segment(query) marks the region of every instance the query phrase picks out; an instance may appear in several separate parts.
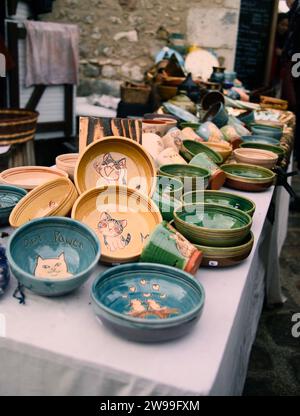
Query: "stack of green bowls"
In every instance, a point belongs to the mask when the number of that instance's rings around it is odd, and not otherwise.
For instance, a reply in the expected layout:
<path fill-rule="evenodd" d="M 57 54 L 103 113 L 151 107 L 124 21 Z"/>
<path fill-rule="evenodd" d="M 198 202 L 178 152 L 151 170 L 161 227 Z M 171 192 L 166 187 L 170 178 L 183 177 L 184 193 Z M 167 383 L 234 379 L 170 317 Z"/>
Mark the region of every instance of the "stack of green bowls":
<path fill-rule="evenodd" d="M 205 189 L 208 187 L 210 176 L 210 172 L 206 169 L 202 168 L 193 165 L 173 164 L 161 166 L 159 170 L 159 175 L 163 176 L 172 177 L 177 179 L 181 181 L 184 187 L 184 192 L 193 191 L 199 189 Z"/>
<path fill-rule="evenodd" d="M 183 194 L 183 186 L 182 182 L 172 177 L 162 176 L 158 176 L 157 179 L 156 189 L 152 199 L 156 204 L 158 206 L 164 220 L 169 221 L 173 221 L 173 213 L 175 209 L 181 206 L 180 200 Z"/>

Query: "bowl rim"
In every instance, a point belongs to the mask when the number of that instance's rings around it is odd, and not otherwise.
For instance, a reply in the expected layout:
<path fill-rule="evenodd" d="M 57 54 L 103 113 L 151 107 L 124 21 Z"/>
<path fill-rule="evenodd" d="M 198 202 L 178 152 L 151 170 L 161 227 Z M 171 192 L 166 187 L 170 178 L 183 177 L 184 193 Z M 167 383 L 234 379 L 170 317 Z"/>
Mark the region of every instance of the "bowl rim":
<path fill-rule="evenodd" d="M 212 153 L 215 159 L 213 159 L 213 162 L 217 164 L 220 164 L 224 162 L 224 159 L 222 155 L 217 151 L 211 148 L 204 143 L 188 139 L 184 140 L 183 139 L 182 147 L 181 151 L 185 151 L 189 152 L 194 158 L 197 154 L 201 153 L 203 153 L 205 149 L 209 149 L 207 150 Z M 192 144 L 201 145 L 198 147 L 202 148 L 202 152 L 201 151 L 195 154 L 189 149 L 186 146 L 186 144 Z M 204 149 L 203 147 L 204 145 Z"/>
<path fill-rule="evenodd" d="M 254 244 L 255 238 L 253 233 L 250 229 L 250 231 L 246 238 L 250 237 L 248 241 L 242 244 L 236 245 L 237 246 L 225 247 L 219 247 L 205 246 L 197 243 L 193 244 L 200 250 L 203 248 L 209 249 L 213 249 L 217 251 L 228 252 L 228 254 L 234 250 L 232 249 L 242 249 Z"/>
<path fill-rule="evenodd" d="M 284 149 L 278 144 L 278 145 L 271 143 L 270 144 L 263 142 L 253 142 L 249 141 L 251 142 L 242 142 L 239 146 L 239 148 L 241 148 L 256 149 L 254 148 L 260 149 L 260 147 L 255 147 L 256 145 L 261 146 L 267 147 L 266 149 L 262 148 L 262 150 L 268 150 L 268 148 L 277 149 L 275 150 L 269 150 L 274 152 L 272 153 L 276 153 L 276 151 L 281 154 L 285 154 L 286 153 Z"/>
<path fill-rule="evenodd" d="M 278 158 L 278 154 L 276 154 L 276 153 L 266 149 L 262 149 L 242 147 L 243 148 L 238 148 L 233 151 L 234 155 L 239 157 L 251 159 L 255 159 L 255 153 L 261 154 L 262 156 L 265 155 L 265 159 L 261 159 L 262 164 L 263 163 L 270 162 L 277 162 Z M 245 155 L 246 151 L 249 152 L 249 156 Z"/>
<path fill-rule="evenodd" d="M 197 165 L 187 164 L 187 165 L 176 163 L 178 164 L 168 164 L 162 165 L 159 169 L 158 176 L 165 176 L 160 174 L 162 168 L 169 167 L 174 167 L 174 166 L 182 168 L 188 168 L 189 170 L 189 167 L 196 168 L 197 168 L 198 171 L 203 171 L 204 174 L 204 172 L 206 173 L 202 176 L 179 176 L 170 174 L 166 172 L 165 174 L 162 170 L 162 172 L 166 175 L 170 177 L 174 177 L 176 178 L 180 177 L 185 178 L 185 177 L 190 178 L 197 178 L 197 177 L 205 179 L 209 179 L 210 175 L 211 176 L 210 172 L 206 169 L 198 166 Z"/>
<path fill-rule="evenodd" d="M 91 228 L 84 224 L 76 220 L 70 218 L 64 217 L 46 217 L 32 220 L 20 227 L 10 236 L 7 244 L 6 253 L 7 258 L 10 266 L 19 273 L 28 279 L 34 281 L 49 283 L 50 282 L 60 284 L 67 281 L 77 280 L 87 273 L 92 271 L 99 261 L 101 254 L 101 245 L 99 240 L 97 236 Z M 11 253 L 11 247 L 16 237 L 25 230 L 39 224 L 44 222 L 49 223 L 49 222 L 53 223 L 57 222 L 61 224 L 64 223 L 74 224 L 92 237 L 95 243 L 95 247 L 97 248 L 97 252 L 94 261 L 86 269 L 72 277 L 64 278 L 58 280 L 41 278 L 37 278 L 24 270 L 15 262 Z"/>
<path fill-rule="evenodd" d="M 6 190 L 7 191 L 12 191 L 10 192 L 21 197 L 16 203 L 10 206 L 6 207 L 0 207 L 0 213 L 4 213 L 12 211 L 14 207 L 18 204 L 20 200 L 28 194 L 28 192 L 23 188 L 11 185 L 5 184 L 0 183 L 0 194 Z"/>
<path fill-rule="evenodd" d="M 198 280 L 188 273 L 182 270 L 170 266 L 153 263 L 141 263 L 128 263 L 111 268 L 102 273 L 97 276 L 92 285 L 90 292 L 90 297 L 95 304 L 109 314 L 124 321 L 135 323 L 143 324 L 149 328 L 154 327 L 166 327 L 173 324 L 188 320 L 188 318 L 200 313 L 205 303 L 205 290 L 202 284 Z M 96 298 L 96 288 L 100 280 L 108 279 L 110 277 L 112 279 L 116 272 L 121 272 L 132 271 L 132 267 L 135 270 L 147 270 L 151 272 L 157 271 L 170 277 L 174 278 L 174 273 L 177 279 L 180 279 L 195 287 L 194 288 L 201 295 L 201 299 L 198 305 L 188 312 L 178 317 L 166 318 L 158 321 L 154 320 L 147 320 L 140 318 L 136 318 L 119 313 L 106 306 Z"/>
<path fill-rule="evenodd" d="M 245 230 L 249 228 L 251 229 L 253 223 L 253 219 L 250 215 L 243 211 L 233 208 L 217 204 L 205 203 L 192 203 L 188 204 L 182 204 L 182 206 L 174 210 L 174 220 L 176 225 L 176 220 L 182 224 L 186 224 L 190 230 L 191 226 L 194 230 L 201 230 L 211 232 L 214 234 L 220 232 L 229 232 L 240 231 Z M 233 229 L 223 229 L 203 227 L 199 226 L 195 224 L 190 224 L 179 217 L 177 212 L 182 209 L 189 206 L 197 206 L 210 207 L 217 208 L 229 211 L 234 211 L 232 212 L 238 214 L 247 218 L 248 222 L 247 224 L 241 227 Z"/>
<path fill-rule="evenodd" d="M 230 175 L 231 177 L 239 179 L 240 178 L 250 180 L 251 182 L 260 183 L 261 181 L 265 182 L 266 180 L 271 181 L 272 179 L 273 181 L 276 176 L 276 174 L 269 169 L 262 166 L 253 165 L 245 163 L 229 163 L 221 165 L 221 169 L 225 171 L 226 175 Z M 234 174 L 225 170 L 224 169 L 224 168 L 229 166 L 242 167 L 244 167 L 252 169 L 261 170 L 268 174 L 272 173 L 268 177 L 262 178 L 251 178 Z"/>

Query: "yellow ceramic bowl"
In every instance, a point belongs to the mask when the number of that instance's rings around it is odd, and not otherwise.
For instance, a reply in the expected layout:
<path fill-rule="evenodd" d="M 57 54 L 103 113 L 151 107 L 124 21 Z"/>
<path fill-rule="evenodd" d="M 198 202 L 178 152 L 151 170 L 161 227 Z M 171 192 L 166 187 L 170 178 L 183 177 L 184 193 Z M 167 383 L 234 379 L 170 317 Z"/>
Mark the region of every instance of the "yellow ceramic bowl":
<path fill-rule="evenodd" d="M 58 178 L 37 187 L 26 195 L 15 207 L 11 213 L 9 218 L 9 222 L 12 227 L 18 227 L 33 219 L 51 216 L 65 216 L 70 213 L 72 207 L 78 196 L 76 189 L 71 181 L 67 178 Z"/>
<path fill-rule="evenodd" d="M 74 176 L 75 167 L 80 154 L 76 153 L 71 153 L 69 154 L 64 154 L 57 156 L 56 161 L 56 167 L 61 170 L 67 173 L 72 180 L 73 180 Z"/>
<path fill-rule="evenodd" d="M 138 260 L 145 244 L 147 243 L 152 232 L 157 225 L 163 221 L 159 209 L 149 197 L 135 190 L 124 186 L 111 185 L 107 187 L 97 188 L 87 191 L 78 198 L 73 207 L 72 212 L 72 218 L 78 220 L 87 225 L 96 232 L 100 240 L 101 246 L 101 261 L 111 264 L 116 263 L 124 263 Z"/>
<path fill-rule="evenodd" d="M 212 149 L 222 155 L 224 161 L 226 161 L 231 154 L 233 149 L 232 150 L 232 146 L 228 143 L 224 142 L 209 142 L 209 141 L 205 143 L 205 144 Z"/>

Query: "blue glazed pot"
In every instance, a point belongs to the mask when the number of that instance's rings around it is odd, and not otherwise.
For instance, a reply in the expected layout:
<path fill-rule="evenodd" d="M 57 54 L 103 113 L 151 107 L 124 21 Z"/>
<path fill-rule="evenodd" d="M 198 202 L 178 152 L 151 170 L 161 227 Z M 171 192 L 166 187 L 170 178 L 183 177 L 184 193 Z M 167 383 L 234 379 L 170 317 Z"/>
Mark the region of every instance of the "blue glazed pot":
<path fill-rule="evenodd" d="M 94 270 L 100 258 L 100 242 L 94 232 L 88 227 L 77 221 L 68 218 L 56 217 L 49 217 L 30 221 L 21 227 L 10 237 L 7 248 L 7 257 L 12 273 L 21 284 L 36 293 L 45 296 L 59 296 L 71 292 L 81 286 L 90 276 Z"/>
<path fill-rule="evenodd" d="M 253 134 L 258 135 L 267 136 L 275 139 L 279 141 L 280 141 L 283 132 L 282 129 L 274 127 L 263 126 L 261 125 L 252 124 L 251 127 L 251 132 L 252 130 Z"/>
<path fill-rule="evenodd" d="M 9 222 L 9 218 L 10 214 L 19 201 L 27 194 L 27 191 L 21 188 L 13 186 L 0 184 L 0 225 L 7 225 Z"/>
<path fill-rule="evenodd" d="M 238 116 L 238 119 L 243 122 L 246 126 L 249 126 L 255 122 L 255 115 L 253 110 L 249 110 L 245 112 Z"/>
<path fill-rule="evenodd" d="M 110 269 L 98 276 L 92 287 L 91 294 L 93 307 L 97 317 L 108 327 L 119 335 L 131 340 L 141 342 L 165 342 L 186 335 L 195 325 L 201 316 L 205 299 L 203 286 L 187 273 L 169 266 L 145 263 L 123 265 Z"/>
<path fill-rule="evenodd" d="M 229 120 L 228 114 L 222 102 L 217 102 L 219 103 L 216 103 L 211 106 L 206 114 L 203 119 L 203 122 L 212 121 L 217 127 L 221 128 L 228 124 L 228 120 Z"/>

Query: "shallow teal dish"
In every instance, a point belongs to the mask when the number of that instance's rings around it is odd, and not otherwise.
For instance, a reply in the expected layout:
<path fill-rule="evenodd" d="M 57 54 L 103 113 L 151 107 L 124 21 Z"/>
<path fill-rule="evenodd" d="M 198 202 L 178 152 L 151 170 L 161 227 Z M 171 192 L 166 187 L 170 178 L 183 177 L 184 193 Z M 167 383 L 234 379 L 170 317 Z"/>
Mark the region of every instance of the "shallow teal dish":
<path fill-rule="evenodd" d="M 208 186 L 210 177 L 210 173 L 207 169 L 201 168 L 197 166 L 192 165 L 176 164 L 164 165 L 160 167 L 159 172 L 160 176 L 174 177 L 178 179 L 182 182 L 185 192 L 189 191 L 193 191 L 199 189 L 206 189 Z"/>
<path fill-rule="evenodd" d="M 163 106 L 167 112 L 179 118 L 180 120 L 191 123 L 199 123 L 199 119 L 191 113 L 171 103 L 166 102 L 162 104 L 164 105 Z"/>
<path fill-rule="evenodd" d="M 279 145 L 280 143 L 280 141 L 274 138 L 266 136 L 260 135 L 250 135 L 248 136 L 242 136 L 241 139 L 243 142 L 244 143 L 257 143 L 275 145 Z"/>
<path fill-rule="evenodd" d="M 6 225 L 9 223 L 8 219 L 13 209 L 17 204 L 27 193 L 27 191 L 21 188 L 15 187 L 16 186 L 4 185 L 0 184 L 0 225 Z"/>
<path fill-rule="evenodd" d="M 252 124 L 251 126 L 251 130 L 255 135 L 259 135 L 271 137 L 277 139 L 278 141 L 281 139 L 283 132 L 284 131 L 280 128 L 273 127 L 269 126 L 264 126 L 256 124 Z"/>
<path fill-rule="evenodd" d="M 116 333 L 128 339 L 141 342 L 165 342 L 186 335 L 195 325 L 201 316 L 205 299 L 205 293 L 201 284 L 189 274 L 169 266 L 146 263 L 135 263 L 114 267 L 99 275 L 92 286 L 91 295 L 93 307 L 97 317 L 108 327 Z"/>
<path fill-rule="evenodd" d="M 50 217 L 31 221 L 16 230 L 9 240 L 7 248 L 7 257 L 12 273 L 21 284 L 36 293 L 45 296 L 61 296 L 78 288 L 90 277 L 100 258 L 100 245 L 98 237 L 90 228 L 77 221 L 68 218 L 56 217 Z"/>

